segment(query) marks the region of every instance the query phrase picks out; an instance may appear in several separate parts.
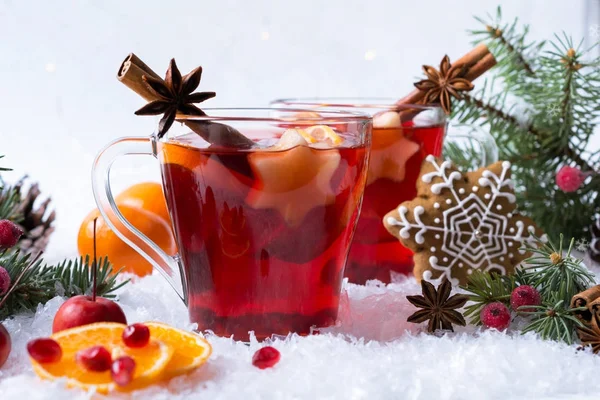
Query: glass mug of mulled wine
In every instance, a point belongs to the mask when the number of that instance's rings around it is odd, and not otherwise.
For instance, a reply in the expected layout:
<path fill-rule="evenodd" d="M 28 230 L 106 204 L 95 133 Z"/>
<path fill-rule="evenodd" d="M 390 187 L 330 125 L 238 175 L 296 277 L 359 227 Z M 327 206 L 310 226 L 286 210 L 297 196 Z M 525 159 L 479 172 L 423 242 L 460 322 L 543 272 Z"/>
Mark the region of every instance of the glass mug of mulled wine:
<path fill-rule="evenodd" d="M 482 167 L 497 161 L 497 149 L 494 139 L 486 132 L 476 127 L 455 124 L 448 130 L 447 117 L 441 107 L 407 104 L 398 106 L 392 98 L 314 98 L 310 99 L 285 99 L 273 101 L 271 106 L 279 108 L 302 108 L 315 117 L 324 110 L 336 109 L 346 111 L 362 112 L 373 116 L 373 130 L 370 163 L 361 212 L 344 274 L 350 282 L 363 284 L 369 279 L 377 279 L 386 283 L 390 282 L 392 273 L 411 274 L 413 267 L 413 253 L 388 232 L 383 225 L 383 217 L 401 203 L 414 198 L 417 192 L 416 185 L 422 162 L 429 155 L 442 156 L 442 152 L 462 155 L 470 168 Z"/>
<path fill-rule="evenodd" d="M 129 137 L 115 140 L 99 153 L 93 166 L 93 193 L 101 214 L 116 234 L 148 260 L 170 283 L 188 307 L 191 322 L 198 323 L 198 331 L 210 330 L 219 335 L 247 341 L 252 330 L 258 339 L 291 333 L 309 334 L 311 328 L 331 325 L 336 321 L 344 268 L 358 217 L 366 180 L 372 121 L 369 115 L 339 111 L 325 111 L 314 117 L 301 111 L 268 109 L 204 109 L 209 116 L 179 118 L 164 137 Z M 179 251 L 176 257 L 169 256 L 124 218 L 115 203 L 109 181 L 111 166 L 116 157 L 133 154 L 154 156 L 160 163 L 163 187 Z"/>

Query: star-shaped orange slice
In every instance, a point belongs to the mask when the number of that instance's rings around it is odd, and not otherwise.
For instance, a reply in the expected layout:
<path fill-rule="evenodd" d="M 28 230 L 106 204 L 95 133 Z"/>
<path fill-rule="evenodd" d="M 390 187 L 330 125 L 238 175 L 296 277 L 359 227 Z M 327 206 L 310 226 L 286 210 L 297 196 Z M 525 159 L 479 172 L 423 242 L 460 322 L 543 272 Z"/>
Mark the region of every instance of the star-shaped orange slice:
<path fill-rule="evenodd" d="M 267 150 L 255 152 L 249 156 L 249 163 L 258 181 L 250 191 L 247 197 L 247 203 L 254 208 L 259 209 L 273 208 L 279 212 L 289 226 L 297 227 L 308 213 L 315 208 L 331 204 L 335 201 L 335 195 L 330 182 L 340 163 L 341 156 L 337 149 L 315 149 L 309 147 L 304 139 L 300 138 L 297 145 L 291 148 L 272 151 Z"/>
<path fill-rule="evenodd" d="M 405 166 L 406 162 L 421 149 L 419 145 L 405 137 L 401 125 L 399 115 L 395 112 L 388 112 L 374 117 L 374 123 L 372 145 L 370 162 L 367 181 L 367 185 L 381 178 L 386 178 L 398 182 L 403 182 L 406 173 Z"/>

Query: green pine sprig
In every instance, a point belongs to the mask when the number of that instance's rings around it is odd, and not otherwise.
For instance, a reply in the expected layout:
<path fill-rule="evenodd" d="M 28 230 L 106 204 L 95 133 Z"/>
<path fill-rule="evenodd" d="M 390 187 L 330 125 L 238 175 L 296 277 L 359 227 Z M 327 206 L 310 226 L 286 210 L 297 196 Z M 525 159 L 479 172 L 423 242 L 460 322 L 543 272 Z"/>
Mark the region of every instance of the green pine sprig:
<path fill-rule="evenodd" d="M 494 273 L 484 272 L 476 270 L 468 278 L 467 286 L 460 287 L 469 293 L 469 301 L 472 303 L 467 306 L 463 315 L 468 318 L 470 323 L 474 325 L 481 325 L 480 314 L 482 309 L 488 304 L 495 302 L 502 302 L 508 305 L 510 302 L 510 296 L 516 285 L 514 277 L 510 276 L 505 276 Z"/>
<path fill-rule="evenodd" d="M 72 260 L 66 260 L 55 265 L 48 265 L 41 259 L 34 259 L 31 254 L 23 254 L 18 251 L 12 252 L 7 250 L 0 253 L 0 265 L 6 269 L 10 276 L 13 284 L 9 292 L 0 298 L 0 321 L 17 313 L 27 311 L 35 311 L 39 304 L 43 304 L 57 296 L 70 297 L 81 294 L 87 294 L 91 293 L 93 262 L 88 256 Z M 112 267 L 107 258 L 100 258 L 98 262 L 97 289 L 97 295 L 109 298 L 115 297 L 114 292 L 128 283 L 129 280 L 118 281 L 117 277 L 120 271 L 113 273 Z"/>
<path fill-rule="evenodd" d="M 534 318 L 522 331 L 522 335 L 528 332 L 536 332 L 542 339 L 549 340 L 562 341 L 572 345 L 577 339 L 576 328 L 584 325 L 574 316 L 574 312 L 579 311 L 579 308 L 572 309 L 564 299 L 560 299 L 557 295 L 551 294 L 548 299 L 539 306 L 532 306 L 520 307 L 525 310 L 517 310 L 523 315 L 528 315 Z"/>
<path fill-rule="evenodd" d="M 476 43 L 486 43 L 498 62 L 482 84 L 478 82 L 476 90 L 462 96 L 453 109 L 453 119 L 459 123 L 476 125 L 488 130 L 495 139 L 499 149 L 499 158 L 512 162 L 512 179 L 515 183 L 517 202 L 520 212 L 530 217 L 555 241 L 561 232 L 568 237 L 589 238 L 588 227 L 600 210 L 597 194 L 600 190 L 600 151 L 589 151 L 589 143 L 600 117 L 600 59 L 596 51 L 598 44 L 588 50 L 565 34 L 557 35 L 547 43 L 528 40 L 528 27 L 520 24 L 516 20 L 511 23 L 503 22 L 500 7 L 495 15 L 477 19 L 483 28 L 471 31 Z M 584 172 L 591 173 L 582 187 L 576 192 L 564 193 L 555 183 L 556 172 L 563 166 L 576 166 Z M 478 164 L 479 156 L 450 149 L 447 154 L 460 165 Z"/>
<path fill-rule="evenodd" d="M 576 338 L 576 328 L 582 325 L 574 314 L 582 308 L 569 308 L 571 298 L 594 284 L 594 275 L 582 265 L 582 261 L 572 255 L 574 240 L 569 241 L 569 246 L 564 253 L 563 235 L 560 235 L 560 241 L 556 247 L 552 242 L 536 238 L 536 243 L 524 246 L 523 250 L 533 254 L 515 272 L 513 276 L 500 276 L 494 273 L 477 271 L 468 277 L 467 285 L 461 288 L 469 293 L 470 303 L 465 307 L 464 316 L 469 317 L 471 324 L 480 325 L 480 314 L 483 307 L 490 303 L 499 301 L 510 307 L 511 292 L 518 286 L 529 285 L 537 289 L 543 304 L 539 306 L 525 306 L 513 311 L 531 319 L 521 333 L 536 332 L 544 339 L 573 343 Z"/>
<path fill-rule="evenodd" d="M 570 243 L 565 255 L 563 255 L 563 236 L 561 233 L 558 247 L 550 241 L 545 243 L 538 239 L 537 247 L 527 245 L 526 250 L 534 254 L 525 261 L 526 265 L 523 269 L 528 279 L 532 282 L 532 286 L 537 287 L 543 299 L 550 299 L 554 296 L 568 304 L 573 296 L 590 287 L 594 282 L 594 275 L 582 264 L 582 260 L 572 256 L 572 252 L 575 240 L 571 239 Z"/>

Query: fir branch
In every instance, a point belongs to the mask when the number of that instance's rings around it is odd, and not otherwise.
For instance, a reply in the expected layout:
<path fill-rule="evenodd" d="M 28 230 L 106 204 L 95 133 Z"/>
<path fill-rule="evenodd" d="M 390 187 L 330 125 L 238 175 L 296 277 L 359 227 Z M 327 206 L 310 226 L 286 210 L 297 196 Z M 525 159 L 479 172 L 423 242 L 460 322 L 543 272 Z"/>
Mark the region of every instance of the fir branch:
<path fill-rule="evenodd" d="M 90 295 L 92 290 L 93 261 L 87 254 L 85 258 L 81 257 L 74 260 L 65 260 L 55 266 L 46 267 L 52 269 L 54 278 L 59 286 L 57 290 L 63 297 L 70 297 L 83 294 Z M 115 298 L 114 292 L 129 282 L 129 280 L 125 280 L 121 282 L 117 282 L 118 270 L 115 274 L 107 257 L 103 257 L 98 260 L 96 295 L 108 298 Z"/>
<path fill-rule="evenodd" d="M 481 325 L 480 314 L 483 307 L 487 304 L 500 301 L 508 305 L 510 302 L 510 298 L 512 291 L 516 286 L 515 277 L 499 275 L 494 273 L 483 272 L 476 269 L 468 278 L 467 285 L 460 287 L 471 294 L 469 296 L 469 301 L 473 303 L 467 306 L 463 315 L 469 318 L 469 323 L 476 325 Z"/>
<path fill-rule="evenodd" d="M 528 44 L 525 43 L 529 27 L 525 25 L 522 32 L 517 32 L 518 19 L 515 19 L 512 24 L 503 24 L 501 7 L 498 5 L 495 18 L 488 14 L 488 19 L 487 21 L 479 17 L 474 18 L 484 26 L 485 30 L 473 30 L 469 32 L 479 39 L 474 43 L 480 43 L 483 41 L 487 41 L 488 46 L 493 50 L 494 54 L 499 61 L 499 68 L 507 71 L 512 70 L 525 71 L 526 75 L 531 77 L 535 75 L 534 69 L 523 53 L 528 49 L 533 47 L 539 48 L 544 44 L 532 42 Z"/>
<path fill-rule="evenodd" d="M 522 268 L 524 269 L 534 286 L 539 288 L 540 295 L 546 299 L 553 298 L 557 300 L 561 300 L 568 304 L 573 296 L 591 286 L 594 282 L 594 275 L 583 265 L 581 260 L 571 256 L 574 244 L 574 238 L 570 241 L 569 248 L 563 257 L 563 237 L 561 234 L 558 249 L 550 240 L 539 247 L 526 246 L 527 251 L 533 253 L 532 257 L 525 260 L 526 266 Z M 538 244 L 542 243 L 538 240 Z"/>
<path fill-rule="evenodd" d="M 12 281 L 16 283 L 9 293 L 0 300 L 4 304 L 0 308 L 0 320 L 4 319 L 20 312 L 35 310 L 39 304 L 43 304 L 57 296 L 71 297 L 80 294 L 88 294 L 91 289 L 92 263 L 88 257 L 69 261 L 64 261 L 56 265 L 44 264 L 41 259 L 31 264 L 31 254 L 23 254 L 18 251 L 12 252 L 7 250 L 0 253 L 0 263 L 8 272 Z M 128 280 L 117 282 L 117 276 L 120 271 L 113 273 L 112 267 L 106 258 L 99 259 L 97 294 L 109 298 L 114 297 L 114 291 L 127 284 Z"/>
<path fill-rule="evenodd" d="M 492 105 L 483 101 L 483 100 L 465 93 L 461 100 L 469 106 L 472 106 L 484 111 L 487 118 L 496 118 L 518 127 L 522 124 L 518 121 L 515 117 Z M 595 169 L 568 145 L 559 150 L 558 156 L 562 155 L 572 160 L 580 167 L 584 170 L 591 171 L 595 171 Z M 535 128 L 533 124 L 530 124 L 520 129 L 536 137 L 536 140 L 542 142 L 552 135 L 550 133 L 542 132 L 536 128 Z M 523 157 L 531 159 L 538 157 L 538 154 L 519 155 L 519 159 L 523 159 Z M 546 153 L 553 149 L 546 147 L 541 149 Z"/>
<path fill-rule="evenodd" d="M 486 25 L 486 29 L 489 33 L 491 38 L 500 42 L 502 46 L 504 46 L 510 55 L 515 59 L 517 63 L 521 65 L 524 70 L 531 76 L 535 75 L 535 74 L 531 66 L 525 59 L 525 58 L 506 37 L 504 33 L 499 26 L 494 26 Z"/>
<path fill-rule="evenodd" d="M 7 186 L 0 188 L 0 219 L 8 219 L 15 222 L 20 222 L 22 217 L 19 211 L 19 207 L 21 199 L 20 192 L 15 188 Z"/>
<path fill-rule="evenodd" d="M 569 303 L 553 294 L 549 299 L 539 306 L 530 306 L 522 307 L 530 311 L 519 310 L 521 314 L 528 315 L 533 317 L 532 321 L 522 330 L 522 334 L 529 332 L 536 332 L 542 339 L 549 340 L 562 341 L 571 344 L 577 339 L 576 328 L 584 325 L 574 316 L 574 312 L 580 309 L 572 309 L 568 307 Z"/>

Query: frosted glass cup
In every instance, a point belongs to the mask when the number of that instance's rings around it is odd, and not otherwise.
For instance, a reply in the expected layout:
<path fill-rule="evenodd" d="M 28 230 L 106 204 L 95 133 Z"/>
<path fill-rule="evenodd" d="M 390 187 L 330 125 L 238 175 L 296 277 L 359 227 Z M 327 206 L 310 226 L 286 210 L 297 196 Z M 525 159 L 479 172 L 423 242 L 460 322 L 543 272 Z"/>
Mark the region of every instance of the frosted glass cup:
<path fill-rule="evenodd" d="M 357 220 L 367 175 L 368 152 L 371 138 L 371 118 L 363 114 L 338 111 L 323 112 L 317 117 L 298 116 L 301 111 L 266 109 L 204 109 L 211 116 L 187 118 L 175 123 L 165 137 L 126 137 L 114 141 L 99 153 L 93 167 L 93 191 L 100 212 L 115 233 L 149 261 L 166 278 L 187 306 L 191 322 L 197 323 L 199 331 L 210 330 L 219 335 L 247 341 L 252 330 L 258 339 L 291 333 L 309 334 L 311 328 L 331 325 L 336 321 L 344 267 Z M 179 252 L 175 257 L 169 256 L 124 218 L 114 200 L 110 185 L 110 170 L 114 159 L 124 155 L 148 155 L 157 158 L 161 169 L 163 188 Z M 339 133 L 340 143 L 305 143 L 294 128 L 316 126 L 327 126 Z M 232 127 L 253 141 L 250 147 L 232 148 L 209 143 L 196 133 L 200 129 L 210 141 Z M 295 137 L 296 142 L 285 142 L 281 137 L 287 130 L 286 138 Z"/>
<path fill-rule="evenodd" d="M 413 268 L 413 254 L 386 230 L 382 222 L 384 215 L 404 201 L 413 199 L 416 195 L 416 183 L 422 162 L 428 155 L 441 156 L 444 150 L 475 153 L 473 169 L 497 161 L 497 149 L 493 138 L 485 131 L 470 126 L 453 125 L 448 128 L 447 117 L 441 108 L 436 106 L 410 105 L 396 106 L 394 99 L 378 98 L 315 98 L 311 99 L 285 99 L 272 102 L 273 107 L 285 107 L 302 108 L 315 115 L 325 110 L 360 111 L 373 116 L 373 137 L 369 170 L 361 212 L 345 272 L 351 282 L 362 284 L 371 279 L 378 279 L 384 282 L 390 282 L 392 273 L 409 274 Z"/>

